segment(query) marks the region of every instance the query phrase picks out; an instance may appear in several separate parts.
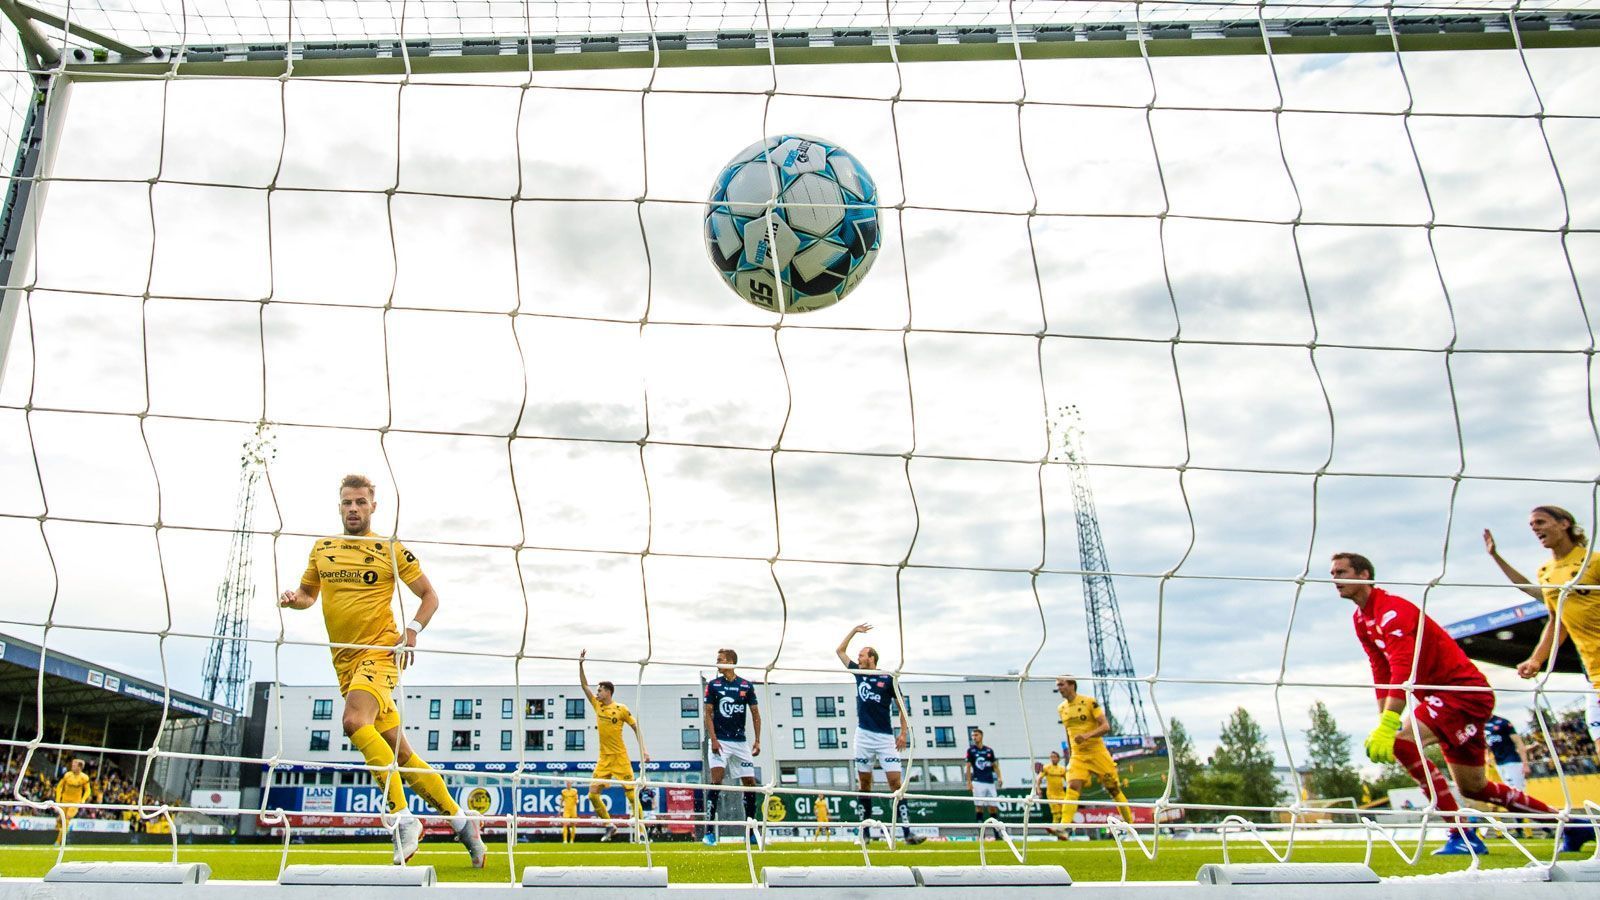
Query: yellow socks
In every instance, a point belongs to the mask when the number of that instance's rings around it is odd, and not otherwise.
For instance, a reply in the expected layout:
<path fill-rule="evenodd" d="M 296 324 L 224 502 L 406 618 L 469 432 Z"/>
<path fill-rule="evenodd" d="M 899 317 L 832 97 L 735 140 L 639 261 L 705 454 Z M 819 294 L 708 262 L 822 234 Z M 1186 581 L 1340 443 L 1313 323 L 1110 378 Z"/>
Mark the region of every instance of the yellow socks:
<path fill-rule="evenodd" d="M 1064 823 L 1072 823 L 1076 810 L 1077 802 L 1080 796 L 1080 791 L 1072 789 L 1069 786 L 1064 795 L 1064 802 L 1060 805 L 1061 813 L 1061 821 Z"/>
<path fill-rule="evenodd" d="M 360 728 L 350 736 L 351 743 L 363 756 L 375 779 L 383 788 L 388 804 L 388 813 L 393 814 L 406 808 L 402 780 L 389 769 L 396 763 L 393 750 L 376 729 L 369 725 Z"/>
<path fill-rule="evenodd" d="M 441 814 L 455 818 L 460 816 L 460 809 L 449 794 L 443 778 L 414 752 L 401 764 L 404 769 L 417 771 L 406 771 L 402 773 L 407 784 L 433 808 Z"/>
<path fill-rule="evenodd" d="M 1134 824 L 1134 819 L 1130 808 L 1127 804 L 1127 799 L 1122 791 L 1119 790 L 1113 794 L 1113 798 L 1117 805 L 1119 813 L 1122 817 L 1123 821 L 1130 825 Z"/>

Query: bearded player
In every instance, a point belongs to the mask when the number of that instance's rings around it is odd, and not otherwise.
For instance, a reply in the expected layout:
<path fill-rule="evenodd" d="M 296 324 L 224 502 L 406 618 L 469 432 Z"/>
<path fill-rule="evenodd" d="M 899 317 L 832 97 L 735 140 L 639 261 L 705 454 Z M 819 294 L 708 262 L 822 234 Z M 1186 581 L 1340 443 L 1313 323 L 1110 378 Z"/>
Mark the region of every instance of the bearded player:
<path fill-rule="evenodd" d="M 407 807 L 403 784 L 407 784 L 435 810 L 449 820 L 456 837 L 468 851 L 474 868 L 482 868 L 487 852 L 475 820 L 453 801 L 441 776 L 413 750 L 403 732 L 400 711 L 393 699 L 401 668 L 409 663 L 418 638 L 438 609 L 440 599 L 413 554 L 398 541 L 381 540 L 369 530 L 376 504 L 374 484 L 364 476 L 352 474 L 341 480 L 339 509 L 345 533 L 316 540 L 298 590 L 284 592 L 279 603 L 283 608 L 308 609 L 320 599 L 340 691 L 345 701 L 341 724 L 351 743 L 362 755 L 383 793 L 395 840 L 394 864 L 405 864 L 416 852 L 423 826 Z M 399 577 L 419 599 L 419 605 L 402 638 L 390 606 L 397 572 Z"/>
<path fill-rule="evenodd" d="M 879 656 L 875 648 L 868 646 L 862 647 L 854 661 L 849 658 L 848 648 L 855 635 L 871 631 L 872 625 L 864 623 L 852 628 L 836 649 L 836 657 L 855 675 L 857 697 L 856 762 L 863 821 L 872 817 L 872 775 L 875 763 L 882 769 L 891 792 L 898 792 L 902 779 L 902 753 L 908 746 L 909 725 L 903 704 L 898 711 L 900 734 L 894 734 L 891 719 L 897 690 L 894 676 L 878 670 Z M 905 843 L 913 845 L 923 843 L 925 837 L 911 833 L 909 807 L 902 799 L 897 810 Z"/>
<path fill-rule="evenodd" d="M 1354 553 L 1334 554 L 1330 573 L 1340 596 L 1355 603 L 1352 625 L 1369 659 L 1381 719 L 1364 744 L 1368 759 L 1380 763 L 1399 762 L 1443 813 L 1455 814 L 1460 806 L 1441 772 L 1421 754 L 1426 747 L 1437 743 L 1464 798 L 1500 806 L 1513 813 L 1556 815 L 1555 809 L 1517 789 L 1488 779 L 1485 767 L 1485 723 L 1493 713 L 1495 698 L 1487 680 L 1443 629 L 1409 601 L 1366 583 L 1374 580 L 1375 568 L 1367 557 Z M 1458 826 L 1451 828 L 1447 841 L 1434 855 L 1484 854 L 1488 850 L 1476 833 Z M 1581 829 L 1564 830 L 1564 850 L 1581 849 Z M 1409 721 L 1402 718 L 1410 692 L 1418 701 Z M 1387 686 L 1409 681 L 1422 686 L 1409 691 Z"/>
<path fill-rule="evenodd" d="M 1063 699 L 1058 706 L 1058 718 L 1066 732 L 1069 757 L 1067 765 L 1067 783 L 1063 802 L 1052 808 L 1060 810 L 1062 822 L 1071 823 L 1076 813 L 1077 802 L 1090 777 L 1094 777 L 1113 799 L 1124 822 L 1132 825 L 1134 820 L 1123 791 L 1117 765 L 1102 739 L 1110 730 L 1110 724 L 1103 709 L 1094 698 L 1078 693 L 1076 679 L 1063 677 L 1056 680 L 1057 691 Z"/>
<path fill-rule="evenodd" d="M 589 789 L 589 799 L 596 814 L 607 821 L 606 829 L 601 838 L 603 842 L 613 840 L 617 830 L 602 795 L 603 788 L 611 783 L 622 786 L 628 808 L 637 825 L 642 828 L 643 817 L 638 801 L 634 770 L 622 734 L 623 724 L 631 726 L 639 746 L 642 764 L 647 765 L 650 760 L 638 721 L 626 706 L 614 700 L 615 685 L 609 681 L 600 681 L 595 690 L 591 690 L 585 672 L 586 650 L 580 650 L 578 669 L 582 690 L 596 713 L 598 725 L 599 752 Z"/>

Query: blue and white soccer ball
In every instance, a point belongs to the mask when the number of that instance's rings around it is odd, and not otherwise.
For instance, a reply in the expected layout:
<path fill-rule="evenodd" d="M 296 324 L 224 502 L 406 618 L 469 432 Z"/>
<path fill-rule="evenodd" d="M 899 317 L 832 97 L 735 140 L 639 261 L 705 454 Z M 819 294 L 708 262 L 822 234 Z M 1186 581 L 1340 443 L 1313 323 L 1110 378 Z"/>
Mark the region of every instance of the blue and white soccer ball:
<path fill-rule="evenodd" d="M 741 150 L 716 178 L 704 222 L 705 243 L 712 261 L 733 291 L 752 304 L 776 312 L 808 312 L 832 306 L 850 292 L 871 267 L 881 244 L 876 185 L 858 160 L 831 142 L 803 135 L 779 135 Z"/>

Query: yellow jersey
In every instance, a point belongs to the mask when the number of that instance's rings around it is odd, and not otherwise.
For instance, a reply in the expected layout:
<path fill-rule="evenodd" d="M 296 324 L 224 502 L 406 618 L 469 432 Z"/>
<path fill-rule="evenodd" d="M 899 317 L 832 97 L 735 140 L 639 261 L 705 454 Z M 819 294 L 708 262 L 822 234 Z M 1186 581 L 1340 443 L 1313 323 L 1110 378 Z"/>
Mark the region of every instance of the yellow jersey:
<path fill-rule="evenodd" d="M 578 792 L 574 787 L 568 786 L 561 791 L 560 795 L 563 813 L 563 818 L 572 818 L 576 816 L 578 797 Z"/>
<path fill-rule="evenodd" d="M 56 799 L 58 803 L 69 804 L 75 804 L 88 801 L 91 790 L 91 781 L 88 775 L 80 772 L 67 771 L 62 777 L 57 786 L 56 793 Z"/>
<path fill-rule="evenodd" d="M 818 822 L 830 822 L 830 815 L 826 799 L 818 799 L 815 804 L 815 820 Z"/>
<path fill-rule="evenodd" d="M 627 759 L 628 753 L 623 737 L 623 725 L 636 724 L 636 720 L 627 707 L 614 701 L 603 706 L 597 698 L 592 698 L 591 703 L 595 710 L 598 722 L 599 754 L 602 759 L 607 757 Z"/>
<path fill-rule="evenodd" d="M 396 561 L 401 579 L 408 584 L 422 575 L 417 558 L 398 541 L 393 542 L 392 555 L 389 541 L 377 538 L 369 532 L 363 535 L 348 535 L 324 537 L 316 541 L 301 581 L 303 587 L 320 587 L 320 599 L 329 641 L 335 643 L 370 645 L 377 647 L 395 647 L 402 641 L 390 603 L 395 589 L 394 572 Z M 342 669 L 355 664 L 368 649 L 334 647 L 331 651 L 336 669 Z"/>
<path fill-rule="evenodd" d="M 1067 770 L 1064 765 L 1056 764 L 1045 764 L 1040 770 L 1043 780 L 1047 796 L 1056 796 L 1064 793 L 1066 788 Z"/>
<path fill-rule="evenodd" d="M 1571 637 L 1585 663 L 1590 666 L 1591 677 L 1600 678 L 1593 665 L 1600 660 L 1600 592 L 1574 588 L 1560 604 L 1561 625 Z M 1571 551 L 1560 559 L 1550 559 L 1538 568 L 1537 581 L 1542 584 L 1545 604 L 1554 616 L 1561 593 L 1561 587 L 1577 578 L 1577 585 L 1600 585 L 1600 549 L 1591 556 L 1585 568 L 1584 561 L 1589 549 L 1582 545 L 1575 545 Z M 1578 577 L 1580 567 L 1584 568 L 1582 578 Z"/>
<path fill-rule="evenodd" d="M 1091 739 L 1080 745 L 1070 740 L 1080 734 L 1097 728 L 1102 714 L 1100 705 L 1094 698 L 1078 693 L 1072 700 L 1063 700 L 1058 706 L 1058 719 L 1065 728 L 1071 746 L 1075 752 L 1080 751 L 1105 750 L 1104 742 L 1098 737 Z"/>

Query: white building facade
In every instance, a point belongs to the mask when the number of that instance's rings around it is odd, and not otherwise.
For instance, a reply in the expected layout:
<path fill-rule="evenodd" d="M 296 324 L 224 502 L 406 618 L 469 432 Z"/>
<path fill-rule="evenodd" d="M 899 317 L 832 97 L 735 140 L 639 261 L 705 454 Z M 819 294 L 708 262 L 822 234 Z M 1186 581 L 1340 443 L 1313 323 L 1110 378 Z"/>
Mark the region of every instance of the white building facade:
<path fill-rule="evenodd" d="M 504 782 L 504 774 L 519 771 L 579 775 L 588 770 L 598 754 L 595 716 L 578 685 L 405 685 L 402 709 L 406 737 L 417 751 L 455 784 Z M 980 727 L 998 755 L 1006 784 L 1020 786 L 1033 779 L 1029 756 L 1042 761 L 1065 737 L 1055 715 L 1058 698 L 1050 681 L 988 678 L 901 682 L 912 735 L 907 767 L 912 786 L 955 787 L 963 782 L 962 765 L 972 730 Z M 771 783 L 769 766 L 776 765 L 779 785 L 836 789 L 854 784 L 855 701 L 853 683 L 842 681 L 758 684 L 762 724 L 761 779 Z M 262 768 L 263 788 L 273 785 L 363 785 L 371 782 L 340 728 L 342 701 L 334 685 L 298 686 L 257 683 L 250 716 L 260 743 L 244 747 L 246 755 L 279 760 L 278 765 Z M 706 745 L 700 684 L 617 685 L 616 696 L 639 720 L 652 761 L 647 774 L 654 781 L 697 783 L 703 780 Z M 625 739 L 637 764 L 638 753 L 631 733 Z"/>

